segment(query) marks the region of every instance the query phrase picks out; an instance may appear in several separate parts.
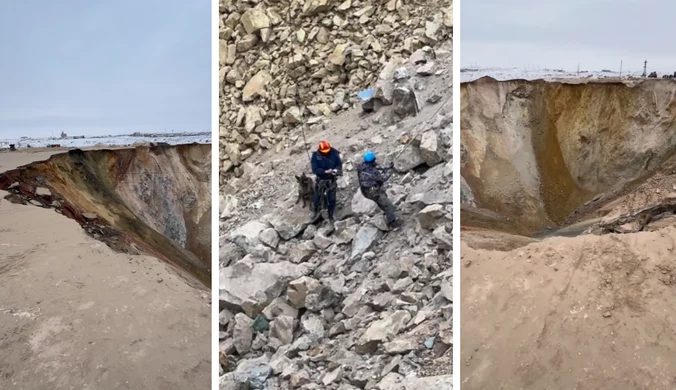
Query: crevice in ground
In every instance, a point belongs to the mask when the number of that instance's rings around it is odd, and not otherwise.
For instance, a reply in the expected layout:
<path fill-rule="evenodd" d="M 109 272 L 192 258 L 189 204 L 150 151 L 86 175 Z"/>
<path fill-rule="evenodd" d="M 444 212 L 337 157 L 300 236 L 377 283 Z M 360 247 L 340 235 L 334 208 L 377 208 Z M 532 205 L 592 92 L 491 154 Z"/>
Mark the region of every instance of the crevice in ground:
<path fill-rule="evenodd" d="M 152 255 L 175 266 L 188 281 L 198 281 L 205 289 L 210 287 L 211 206 L 210 185 L 211 146 L 200 144 L 179 145 L 153 144 L 129 149 L 72 150 L 51 156 L 47 161 L 36 162 L 0 174 L 0 189 L 8 191 L 7 200 L 17 203 L 52 209 L 78 222 L 89 235 L 119 252 Z"/>

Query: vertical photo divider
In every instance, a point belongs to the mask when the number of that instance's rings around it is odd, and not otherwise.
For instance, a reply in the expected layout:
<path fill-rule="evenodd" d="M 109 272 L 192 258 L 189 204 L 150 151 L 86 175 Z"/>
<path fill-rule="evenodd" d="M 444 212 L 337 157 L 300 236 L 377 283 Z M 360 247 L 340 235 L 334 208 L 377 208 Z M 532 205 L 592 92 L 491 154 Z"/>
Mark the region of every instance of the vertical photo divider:
<path fill-rule="evenodd" d="M 211 388 L 215 390 L 219 388 L 219 378 L 218 335 L 219 331 L 218 314 L 219 270 L 218 266 L 219 248 L 219 167 L 219 99 L 218 60 L 219 56 L 218 41 L 218 0 L 211 0 L 211 78 L 212 82 L 211 97 L 211 119 L 212 141 L 212 173 L 211 177 L 212 215 L 211 221 L 212 225 L 212 236 L 211 245 L 212 251 L 211 262 L 212 276 L 211 291 L 212 295 L 211 306 L 211 349 L 212 375 Z"/>
<path fill-rule="evenodd" d="M 453 224 L 452 228 L 453 234 L 452 238 L 453 244 L 453 295 L 454 299 L 453 310 L 453 385 L 455 389 L 461 389 L 460 372 L 461 368 L 460 351 L 461 338 L 460 327 L 461 322 L 460 315 L 460 271 L 462 267 L 461 263 L 460 242 L 460 187 L 461 183 L 460 176 L 460 110 L 461 106 L 460 97 L 460 80 L 461 20 L 460 16 L 461 0 L 453 0 L 453 86 L 453 134 L 452 152 L 453 186 Z"/>

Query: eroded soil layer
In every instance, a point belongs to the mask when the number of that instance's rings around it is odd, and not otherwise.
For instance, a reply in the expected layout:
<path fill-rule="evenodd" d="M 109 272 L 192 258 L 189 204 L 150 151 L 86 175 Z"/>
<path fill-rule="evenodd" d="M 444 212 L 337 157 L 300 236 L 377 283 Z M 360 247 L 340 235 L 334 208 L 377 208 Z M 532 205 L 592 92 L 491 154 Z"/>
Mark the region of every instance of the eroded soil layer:
<path fill-rule="evenodd" d="M 51 156 L 48 160 L 34 163 L 0 174 L 0 189 L 10 191 L 9 199 L 19 203 L 30 203 L 44 207 L 50 207 L 81 224 L 90 235 L 105 242 L 113 249 L 130 253 L 142 253 L 158 257 L 174 265 L 206 286 L 210 285 L 211 221 L 210 173 L 211 145 L 197 144 L 172 146 L 160 144 L 127 149 L 82 151 L 78 149 Z"/>
<path fill-rule="evenodd" d="M 517 80 L 499 81 L 489 78 L 461 84 L 461 127 L 463 192 L 462 225 L 501 230 L 524 235 L 536 235 L 544 229 L 566 224 L 575 210 L 623 187 L 644 180 L 674 153 L 676 145 L 676 82 L 665 80 L 644 80 L 628 82 L 558 82 Z"/>

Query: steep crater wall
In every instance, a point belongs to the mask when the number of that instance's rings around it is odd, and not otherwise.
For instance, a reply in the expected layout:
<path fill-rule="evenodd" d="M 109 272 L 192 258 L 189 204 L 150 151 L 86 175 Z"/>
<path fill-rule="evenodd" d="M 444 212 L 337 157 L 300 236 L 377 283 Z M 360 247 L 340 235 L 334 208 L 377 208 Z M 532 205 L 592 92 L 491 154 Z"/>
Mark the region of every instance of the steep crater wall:
<path fill-rule="evenodd" d="M 462 225 L 482 227 L 530 235 L 536 234 L 544 228 L 564 225 L 575 210 L 604 193 L 643 179 L 649 175 L 673 154 L 676 143 L 676 83 L 669 80 L 561 82 L 514 80 L 500 82 L 488 77 L 461 84 L 461 123 Z"/>
<path fill-rule="evenodd" d="M 47 161 L 34 163 L 0 174 L 0 189 L 10 191 L 8 198 L 16 202 L 55 208 L 59 212 L 78 221 L 90 235 L 105 242 L 114 249 L 131 253 L 143 253 L 152 255 L 167 261 L 198 280 L 206 286 L 210 286 L 211 230 L 211 198 L 210 187 L 211 165 L 211 146 L 198 144 L 172 146 L 160 144 L 127 149 L 82 151 L 77 149 L 50 157 Z"/>

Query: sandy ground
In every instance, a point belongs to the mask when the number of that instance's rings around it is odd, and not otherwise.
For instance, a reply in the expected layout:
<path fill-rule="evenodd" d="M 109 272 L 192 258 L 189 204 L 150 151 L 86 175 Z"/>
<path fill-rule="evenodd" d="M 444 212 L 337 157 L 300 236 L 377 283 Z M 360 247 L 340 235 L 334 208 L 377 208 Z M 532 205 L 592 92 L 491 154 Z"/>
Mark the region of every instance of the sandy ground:
<path fill-rule="evenodd" d="M 47 160 L 51 155 L 66 152 L 75 148 L 60 147 L 62 148 L 21 148 L 14 152 L 10 152 L 7 150 L 0 150 L 0 172 L 4 172 L 33 162 Z M 120 146 L 114 145 L 112 146 L 106 146 L 105 149 L 121 149 L 128 148 L 128 146 Z M 80 150 L 89 150 L 102 149 L 96 147 L 84 147 Z"/>
<path fill-rule="evenodd" d="M 13 204 L 3 199 L 0 205 L 0 328 L 0 389 L 210 389 L 210 292 L 191 288 L 167 266 L 152 257 L 117 254 L 105 245 L 87 236 L 77 223 L 49 209 Z M 57 150 L 0 153 L 0 171 L 47 158 Z M 0 198 L 7 193 L 0 191 Z"/>
<path fill-rule="evenodd" d="M 463 242 L 462 249 L 461 298 L 461 331 L 462 389 L 676 389 L 676 315 L 672 306 L 676 295 L 676 264 L 674 258 L 676 227 L 670 226 L 655 232 L 644 232 L 629 234 L 589 235 L 572 238 L 551 238 L 507 252 L 473 249 Z"/>
<path fill-rule="evenodd" d="M 30 150 L 24 149 L 14 152 L 4 151 L 0 152 L 0 172 L 3 172 L 37 161 L 47 160 L 51 155 L 58 153 L 63 153 L 69 149 L 60 149 L 34 148 Z"/>

